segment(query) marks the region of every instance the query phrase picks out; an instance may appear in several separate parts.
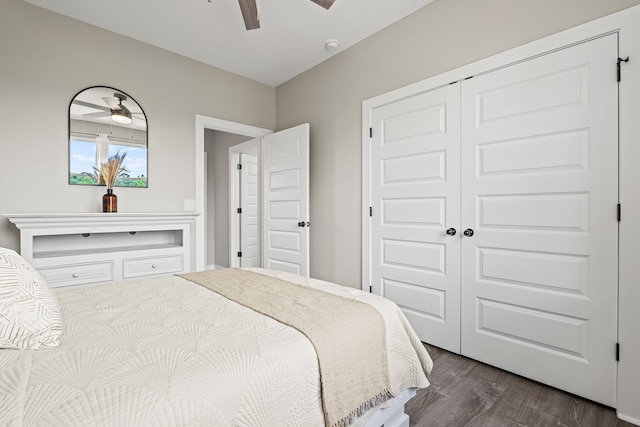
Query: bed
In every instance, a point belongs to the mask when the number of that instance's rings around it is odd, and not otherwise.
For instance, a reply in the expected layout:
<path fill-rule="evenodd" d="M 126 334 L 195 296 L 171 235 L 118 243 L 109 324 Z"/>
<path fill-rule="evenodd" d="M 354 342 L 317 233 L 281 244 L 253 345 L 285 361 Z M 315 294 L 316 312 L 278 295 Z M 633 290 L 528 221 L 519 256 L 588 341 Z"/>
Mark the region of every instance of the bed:
<path fill-rule="evenodd" d="M 30 266 L 10 250 L 0 251 L 0 338 L 0 391 L 0 425 L 15 426 L 344 426 L 407 424 L 402 405 L 418 388 L 427 387 L 432 361 L 398 306 L 382 297 L 330 283 L 262 269 L 231 269 L 187 275 L 124 281 L 91 287 L 52 292 Z M 365 323 L 355 333 L 366 338 L 360 341 L 343 331 L 351 324 L 363 323 L 346 317 L 335 323 L 343 326 L 327 344 L 340 343 L 336 361 L 322 362 L 320 341 L 304 328 L 298 329 L 261 312 L 264 308 L 250 308 L 237 302 L 237 295 L 223 296 L 198 280 L 228 282 L 231 273 L 241 281 L 305 288 L 303 292 L 316 292 L 375 311 L 382 320 L 381 340 Z M 388 384 L 367 403 L 347 408 L 332 412 L 335 407 L 363 393 L 367 380 L 384 377 Z M 7 327 L 9 321 L 26 323 L 33 329 L 16 341 L 17 332 Z M 371 349 L 358 352 L 355 347 L 375 342 L 384 349 L 373 357 Z M 350 378 L 367 365 L 365 379 Z M 280 301 L 270 305 L 296 306 Z M 16 280 L 13 271 L 17 267 L 20 278 Z M 271 287 L 264 295 L 277 293 Z M 377 366 L 385 358 L 387 367 Z M 242 288 L 233 285 L 232 294 Z M 350 362 L 340 358 L 348 353 Z M 363 341 L 352 348 L 350 342 Z"/>

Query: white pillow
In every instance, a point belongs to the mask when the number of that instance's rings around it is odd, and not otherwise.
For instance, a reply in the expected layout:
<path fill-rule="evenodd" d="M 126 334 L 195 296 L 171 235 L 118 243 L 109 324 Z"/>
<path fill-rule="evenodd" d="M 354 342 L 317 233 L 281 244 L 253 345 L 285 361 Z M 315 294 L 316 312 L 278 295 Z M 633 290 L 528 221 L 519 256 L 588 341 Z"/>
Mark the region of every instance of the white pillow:
<path fill-rule="evenodd" d="M 40 347 L 54 347 L 58 345 L 62 329 L 62 322 L 59 306 L 55 295 L 40 275 L 27 261 L 14 251 L 6 248 L 0 248 L 0 348 L 23 349 L 36 349 Z"/>

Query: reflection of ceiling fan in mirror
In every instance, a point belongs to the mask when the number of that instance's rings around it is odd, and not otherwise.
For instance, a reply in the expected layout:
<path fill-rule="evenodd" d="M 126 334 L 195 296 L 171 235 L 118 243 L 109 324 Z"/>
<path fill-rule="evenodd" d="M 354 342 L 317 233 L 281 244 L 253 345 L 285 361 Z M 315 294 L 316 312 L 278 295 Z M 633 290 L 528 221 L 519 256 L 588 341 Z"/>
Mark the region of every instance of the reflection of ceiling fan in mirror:
<path fill-rule="evenodd" d="M 112 97 L 103 97 L 101 98 L 107 106 L 99 105 L 76 99 L 73 102 L 74 104 L 99 110 L 99 112 L 83 114 L 82 117 L 87 119 L 109 117 L 114 121 L 121 124 L 130 124 L 135 119 L 144 120 L 144 117 L 137 117 L 137 115 L 144 115 L 141 113 L 132 113 L 128 107 L 122 103 L 127 100 L 127 96 L 121 93 L 115 92 Z"/>
<path fill-rule="evenodd" d="M 260 28 L 260 15 L 257 7 L 256 0 L 238 0 L 242 13 L 245 24 L 246 29 L 249 30 Z M 317 4 L 321 6 L 326 9 L 329 9 L 333 4 L 335 0 L 311 0 L 312 2 Z"/>

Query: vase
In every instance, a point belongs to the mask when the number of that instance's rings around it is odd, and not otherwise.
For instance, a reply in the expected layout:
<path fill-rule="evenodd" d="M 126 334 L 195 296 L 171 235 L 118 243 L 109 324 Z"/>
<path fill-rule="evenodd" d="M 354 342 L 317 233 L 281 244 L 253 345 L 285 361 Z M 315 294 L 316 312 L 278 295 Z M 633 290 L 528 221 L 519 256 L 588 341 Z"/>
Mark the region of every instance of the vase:
<path fill-rule="evenodd" d="M 113 189 L 107 189 L 107 193 L 103 195 L 102 199 L 103 211 L 104 212 L 113 212 L 113 213 L 117 212 L 117 196 L 113 193 Z"/>

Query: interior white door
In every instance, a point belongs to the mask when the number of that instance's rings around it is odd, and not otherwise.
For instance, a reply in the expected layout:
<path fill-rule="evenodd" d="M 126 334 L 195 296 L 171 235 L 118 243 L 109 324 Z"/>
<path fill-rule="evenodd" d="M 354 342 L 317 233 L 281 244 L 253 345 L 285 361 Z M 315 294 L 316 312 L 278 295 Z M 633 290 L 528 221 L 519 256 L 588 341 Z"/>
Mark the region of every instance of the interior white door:
<path fill-rule="evenodd" d="M 261 267 L 260 250 L 260 205 L 259 182 L 258 148 L 255 147 L 240 153 L 240 163 L 241 167 L 239 171 L 240 179 L 240 192 L 239 196 L 240 202 L 240 222 L 239 235 L 240 246 L 239 250 L 242 255 L 240 258 L 240 267 Z"/>
<path fill-rule="evenodd" d="M 261 267 L 261 204 L 260 184 L 261 180 L 259 167 L 260 149 L 261 138 L 257 138 L 229 147 L 229 263 L 229 267 Z"/>
<path fill-rule="evenodd" d="M 458 229 L 460 222 L 460 102 L 459 85 L 451 85 L 376 108 L 372 111 L 371 168 L 371 281 L 372 291 L 396 302 L 408 318 L 421 340 L 454 352 L 460 352 L 460 242 Z"/>
<path fill-rule="evenodd" d="M 285 271 L 304 276 L 309 276 L 309 124 L 304 124 L 262 137 L 261 157 L 263 180 L 263 267 L 267 269 Z"/>
<path fill-rule="evenodd" d="M 615 66 L 617 57 L 617 35 L 610 35 L 463 81 L 462 86 L 462 175 L 463 211 L 462 228 L 473 230 L 473 236 L 462 236 L 462 354 L 611 406 L 615 406 L 616 376 L 615 348 L 617 321 L 617 250 L 618 238 L 617 205 L 618 161 L 617 114 L 618 108 Z"/>

